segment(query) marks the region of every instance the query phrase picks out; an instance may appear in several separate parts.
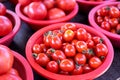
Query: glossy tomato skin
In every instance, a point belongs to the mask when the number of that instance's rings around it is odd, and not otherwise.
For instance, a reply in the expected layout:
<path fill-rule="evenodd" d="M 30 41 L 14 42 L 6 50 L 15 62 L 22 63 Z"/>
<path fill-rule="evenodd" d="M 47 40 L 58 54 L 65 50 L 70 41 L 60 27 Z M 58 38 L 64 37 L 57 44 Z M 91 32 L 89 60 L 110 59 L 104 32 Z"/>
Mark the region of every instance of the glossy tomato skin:
<path fill-rule="evenodd" d="M 74 70 L 70 73 L 73 75 L 79 75 L 83 73 L 83 69 L 82 66 L 78 65 L 75 65 L 75 66 Z"/>
<path fill-rule="evenodd" d="M 18 76 L 10 74 L 5 74 L 0 76 L 0 80 L 24 80 L 19 76 Z"/>
<path fill-rule="evenodd" d="M 47 9 L 50 9 L 54 7 L 55 5 L 55 0 L 44 0 L 43 2 Z"/>
<path fill-rule="evenodd" d="M 73 61 L 72 61 L 68 59 L 64 59 L 60 62 L 59 66 L 62 71 L 69 72 L 73 71 L 74 67 L 74 65 Z"/>
<path fill-rule="evenodd" d="M 120 12 L 118 8 L 114 6 L 111 6 L 110 9 L 109 15 L 114 18 L 120 17 Z"/>
<path fill-rule="evenodd" d="M 55 61 L 51 61 L 47 64 L 46 68 L 47 70 L 54 73 L 58 73 L 59 69 L 58 63 Z"/>
<path fill-rule="evenodd" d="M 110 31 L 111 27 L 109 22 L 105 21 L 103 21 L 100 26 L 102 27 L 100 28 L 103 28 L 105 30 Z"/>
<path fill-rule="evenodd" d="M 75 63 L 79 65 L 84 65 L 86 63 L 87 59 L 85 55 L 81 53 L 77 53 L 74 58 Z"/>
<path fill-rule="evenodd" d="M 0 16 L 0 36 L 4 36 L 8 34 L 12 31 L 13 26 L 11 21 L 6 17 L 4 16 Z"/>
<path fill-rule="evenodd" d="M 52 36 L 50 44 L 51 47 L 55 49 L 60 49 L 62 45 L 62 43 L 61 39 L 57 36 Z"/>
<path fill-rule="evenodd" d="M 76 55 L 76 51 L 75 47 L 71 44 L 67 44 L 65 47 L 64 52 L 67 57 L 72 57 Z"/>
<path fill-rule="evenodd" d="M 12 67 L 14 61 L 14 57 L 11 50 L 7 47 L 3 45 L 0 45 L 0 66 L 1 70 L 0 68 L 0 74 L 3 74 L 9 71 Z"/>
<path fill-rule="evenodd" d="M 83 67 L 83 73 L 87 73 L 92 71 L 92 68 L 88 65 L 90 64 L 85 64 Z"/>
<path fill-rule="evenodd" d="M 95 54 L 99 57 L 103 56 L 107 56 L 108 50 L 107 46 L 105 44 L 101 43 L 100 43 L 96 45 L 95 50 Z"/>
<path fill-rule="evenodd" d="M 63 51 L 59 50 L 55 50 L 55 51 L 52 55 L 52 59 L 56 61 L 62 60 L 67 58 L 66 57 Z"/>
<path fill-rule="evenodd" d="M 112 28 L 116 28 L 116 26 L 117 26 L 119 22 L 117 18 L 111 18 L 110 20 L 109 18 L 110 27 Z"/>
<path fill-rule="evenodd" d="M 47 10 L 45 6 L 42 2 L 31 2 L 28 6 L 27 10 L 28 9 L 26 12 L 24 12 L 25 16 L 26 14 L 29 18 L 37 20 L 45 19 L 45 18 L 47 15 Z M 22 10 L 24 11 L 26 10 Z M 27 11 L 27 15 L 26 13 Z"/>
<path fill-rule="evenodd" d="M 56 0 L 57 6 L 63 10 L 68 11 L 69 11 L 73 10 L 76 4 L 76 0 Z"/>
<path fill-rule="evenodd" d="M 78 30 L 77 28 L 76 36 L 78 40 L 82 41 L 86 41 L 87 39 L 87 33 L 85 29 L 83 28 L 79 28 Z"/>
<path fill-rule="evenodd" d="M 31 1 L 32 0 L 18 0 L 18 4 L 19 2 L 20 4 L 25 6 L 29 4 Z"/>
<path fill-rule="evenodd" d="M 57 8 L 53 8 L 49 10 L 48 11 L 48 18 L 49 20 L 53 20 L 64 17 L 66 16 L 65 12 L 61 9 Z"/>
<path fill-rule="evenodd" d="M 81 53 L 82 53 L 82 52 L 87 50 L 87 43 L 83 41 L 77 41 L 77 42 L 75 46 L 77 51 Z"/>
<path fill-rule="evenodd" d="M 5 15 L 6 13 L 6 6 L 5 8 L 4 4 L 0 3 L 0 15 Z"/>
<path fill-rule="evenodd" d="M 46 54 L 44 53 L 38 53 L 40 54 L 35 55 L 37 54 L 33 54 L 33 58 L 34 57 L 36 62 L 40 65 L 44 67 L 47 65 L 50 60 Z"/>
<path fill-rule="evenodd" d="M 74 31 L 73 31 L 69 29 L 65 31 L 63 35 L 63 37 L 64 41 L 69 42 L 73 40 L 75 35 Z"/>
<path fill-rule="evenodd" d="M 89 64 L 91 68 L 95 69 L 99 67 L 102 63 L 102 61 L 100 60 L 101 59 L 95 56 L 89 59 Z"/>

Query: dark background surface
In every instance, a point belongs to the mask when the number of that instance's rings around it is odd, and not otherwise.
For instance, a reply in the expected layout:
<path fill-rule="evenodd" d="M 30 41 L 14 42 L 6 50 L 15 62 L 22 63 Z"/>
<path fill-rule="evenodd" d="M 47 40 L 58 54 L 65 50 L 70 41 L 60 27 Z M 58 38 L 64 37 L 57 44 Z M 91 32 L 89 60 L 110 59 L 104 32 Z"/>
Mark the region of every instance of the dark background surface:
<path fill-rule="evenodd" d="M 25 54 L 25 48 L 27 41 L 30 37 L 35 31 L 34 31 L 23 21 L 21 22 L 21 26 L 20 30 L 14 38 L 14 39 L 10 45 L 9 47 L 13 50 L 18 52 L 25 57 L 26 57 Z M 120 79 L 120 57 L 119 59 L 120 55 L 120 49 L 114 47 L 114 58 L 113 62 L 111 66 L 108 70 L 107 72 L 106 72 L 101 76 L 95 79 L 96 80 L 118 80 L 119 77 Z M 86 24 L 88 25 L 88 17 L 87 19 L 88 14 L 83 14 L 79 11 L 77 15 L 70 21 L 72 22 L 76 22 Z M 2 2 L 6 5 L 7 8 L 13 11 L 15 10 L 15 5 L 9 2 L 10 1 L 4 1 L 6 2 Z M 34 80 L 46 80 L 46 79 L 37 74 L 33 69 L 34 76 Z"/>

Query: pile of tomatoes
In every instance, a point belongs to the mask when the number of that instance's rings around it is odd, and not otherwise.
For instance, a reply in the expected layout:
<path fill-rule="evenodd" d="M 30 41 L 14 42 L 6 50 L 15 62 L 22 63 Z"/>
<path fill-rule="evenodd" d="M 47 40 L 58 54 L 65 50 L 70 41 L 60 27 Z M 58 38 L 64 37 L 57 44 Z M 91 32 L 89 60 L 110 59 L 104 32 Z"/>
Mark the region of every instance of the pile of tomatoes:
<path fill-rule="evenodd" d="M 13 26 L 12 23 L 9 18 L 6 17 L 6 8 L 1 2 L 0 5 L 0 37 L 2 37 L 8 34 L 12 31 Z"/>
<path fill-rule="evenodd" d="M 113 33 L 120 34 L 120 4 L 114 6 L 110 5 L 112 6 L 105 6 L 101 8 L 98 10 L 97 9 L 96 16 L 96 21 L 99 26 L 105 30 L 106 30 Z"/>
<path fill-rule="evenodd" d="M 0 45 L 0 80 L 22 80 L 22 79 L 19 75 L 18 71 L 14 68 L 13 69 L 14 57 L 12 51 L 7 47 L 3 45 Z"/>
<path fill-rule="evenodd" d="M 108 49 L 102 38 L 98 36 L 96 36 L 88 32 L 83 28 L 77 28 L 77 26 L 73 23 L 67 23 L 63 25 L 62 25 L 60 29 L 49 31 L 44 33 L 43 36 L 43 40 L 39 43 L 35 43 L 32 48 L 33 57 L 36 63 L 37 63 L 44 68 L 49 71 L 53 72 L 53 73 L 69 75 L 77 75 L 87 73 L 99 67 L 104 61 L 108 53 Z"/>
<path fill-rule="evenodd" d="M 24 5 L 23 12 L 25 15 L 32 19 L 37 20 L 52 20 L 64 17 L 68 14 L 74 9 L 76 4 L 76 0 L 36 0 L 38 1 L 34 0 L 30 1 L 32 0 L 19 0 L 19 3 L 21 3 L 21 5 Z"/>

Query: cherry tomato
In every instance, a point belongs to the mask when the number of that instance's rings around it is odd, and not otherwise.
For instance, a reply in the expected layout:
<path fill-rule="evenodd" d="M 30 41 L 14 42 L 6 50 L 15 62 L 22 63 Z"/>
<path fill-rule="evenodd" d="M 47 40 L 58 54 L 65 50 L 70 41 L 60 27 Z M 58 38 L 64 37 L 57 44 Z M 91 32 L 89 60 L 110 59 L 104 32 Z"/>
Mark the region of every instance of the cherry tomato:
<path fill-rule="evenodd" d="M 83 73 L 87 73 L 92 71 L 92 68 L 87 64 L 86 63 L 83 67 Z"/>
<path fill-rule="evenodd" d="M 18 4 L 19 3 L 24 6 L 29 5 L 27 4 L 31 3 L 31 0 L 18 0 Z"/>
<path fill-rule="evenodd" d="M 14 61 L 14 57 L 12 51 L 7 47 L 3 45 L 0 45 L 0 66 L 1 70 L 0 68 L 0 74 L 3 74 L 9 71 L 12 67 Z"/>
<path fill-rule="evenodd" d="M 93 42 L 94 40 L 95 45 L 99 43 L 102 43 L 103 41 L 103 39 L 97 36 L 93 36 L 95 37 L 92 37 Z"/>
<path fill-rule="evenodd" d="M 101 16 L 97 16 L 96 21 L 99 25 L 103 22 L 103 18 Z"/>
<path fill-rule="evenodd" d="M 24 80 L 19 76 L 18 76 L 10 74 L 5 74 L 0 76 L 0 80 Z"/>
<path fill-rule="evenodd" d="M 105 21 L 103 21 L 100 26 L 102 27 L 100 28 L 103 28 L 105 30 L 110 31 L 111 27 L 109 22 Z"/>
<path fill-rule="evenodd" d="M 117 35 L 117 31 L 114 29 L 112 29 L 109 31 L 115 34 L 116 33 Z"/>
<path fill-rule="evenodd" d="M 95 53 L 98 57 L 105 56 L 107 55 L 108 51 L 108 49 L 106 45 L 102 43 L 100 43 L 96 45 L 95 49 Z"/>
<path fill-rule="evenodd" d="M 110 9 L 109 14 L 112 18 L 116 18 L 120 16 L 120 12 L 118 8 L 114 6 L 111 6 Z"/>
<path fill-rule="evenodd" d="M 53 53 L 55 52 L 55 49 L 51 48 L 49 48 L 48 50 L 47 48 L 46 55 L 51 58 Z"/>
<path fill-rule="evenodd" d="M 75 67 L 73 71 L 70 73 L 73 75 L 78 75 L 82 74 L 83 70 L 82 66 L 76 65 L 75 66 Z"/>
<path fill-rule="evenodd" d="M 0 36 L 4 36 L 8 34 L 12 31 L 13 26 L 11 21 L 6 17 L 4 16 L 0 16 Z"/>
<path fill-rule="evenodd" d="M 57 36 L 52 36 L 50 44 L 51 47 L 55 49 L 60 49 L 62 45 L 62 43 L 61 39 Z"/>
<path fill-rule="evenodd" d="M 44 0 L 43 2 L 47 9 L 50 9 L 54 7 L 55 5 L 55 0 Z"/>
<path fill-rule="evenodd" d="M 74 60 L 76 63 L 76 64 L 80 65 L 84 65 L 85 64 L 87 59 L 85 55 L 81 53 L 77 53 L 74 58 Z"/>
<path fill-rule="evenodd" d="M 55 51 L 52 55 L 52 59 L 56 61 L 65 59 L 66 57 L 64 53 L 62 52 L 64 51 L 59 50 L 55 50 Z"/>
<path fill-rule="evenodd" d="M 118 24 L 119 23 L 117 18 L 111 18 L 113 19 L 109 19 L 110 26 L 111 28 L 115 28 Z"/>
<path fill-rule="evenodd" d="M 84 53 L 87 59 L 89 59 L 94 56 L 95 56 L 95 54 L 93 50 L 94 49 L 89 49 Z"/>
<path fill-rule="evenodd" d="M 0 15 L 5 15 L 6 13 L 6 6 L 5 8 L 4 4 L 0 3 Z"/>
<path fill-rule="evenodd" d="M 97 15 L 102 16 L 107 16 L 109 13 L 110 7 L 108 6 L 104 6 L 106 7 L 103 7 L 97 11 Z"/>
<path fill-rule="evenodd" d="M 69 11 L 73 10 L 76 4 L 76 0 L 56 0 L 57 6 L 63 10 L 68 11 Z"/>
<path fill-rule="evenodd" d="M 27 13 L 28 11 L 27 15 L 25 11 L 24 14 L 26 14 L 29 18 L 38 20 L 45 19 L 45 18 L 47 15 L 47 10 L 45 6 L 42 2 L 31 2 L 28 6 L 27 10 L 28 8 Z M 23 11 L 24 11 L 24 10 L 23 9 Z"/>
<path fill-rule="evenodd" d="M 61 18 L 66 16 L 65 12 L 61 9 L 57 8 L 53 8 L 49 10 L 48 11 L 48 19 L 51 20 Z"/>
<path fill-rule="evenodd" d="M 40 45 L 41 44 L 34 44 L 33 47 L 32 52 L 35 53 L 39 54 L 41 52 Z"/>
<path fill-rule="evenodd" d="M 64 33 L 67 29 L 73 30 L 71 31 L 76 31 L 77 29 L 76 25 L 73 23 L 68 23 L 64 24 L 62 27 L 61 25 L 61 29 Z"/>
<path fill-rule="evenodd" d="M 87 31 L 83 28 L 79 28 L 78 30 L 77 28 L 76 36 L 78 40 L 82 41 L 86 41 L 87 39 Z"/>
<path fill-rule="evenodd" d="M 52 61 L 48 62 L 48 63 L 46 67 L 47 70 L 54 73 L 58 73 L 59 67 L 57 62 L 55 61 Z"/>
<path fill-rule="evenodd" d="M 94 45 L 94 41 L 91 39 L 87 40 L 86 43 L 88 48 L 92 48 L 96 45 Z"/>
<path fill-rule="evenodd" d="M 87 34 L 87 40 L 91 40 L 92 39 L 92 35 L 91 34 L 87 32 L 86 36 Z"/>
<path fill-rule="evenodd" d="M 71 57 L 75 56 L 76 52 L 76 51 L 75 47 L 71 44 L 67 44 L 65 47 L 64 52 L 67 57 Z"/>
<path fill-rule="evenodd" d="M 61 70 L 66 72 L 70 72 L 74 70 L 74 64 L 71 60 L 67 59 L 63 59 L 63 61 L 62 59 L 59 65 L 59 66 Z"/>
<path fill-rule="evenodd" d="M 78 41 L 75 46 L 77 51 L 81 53 L 82 53 L 82 52 L 87 50 L 87 46 L 86 42 L 82 41 Z"/>
<path fill-rule="evenodd" d="M 100 60 L 101 59 L 95 56 L 89 59 L 89 64 L 91 68 L 95 69 L 99 67 L 102 63 L 102 61 Z"/>
<path fill-rule="evenodd" d="M 37 54 L 33 53 L 33 57 L 34 57 L 36 62 L 41 66 L 45 67 L 48 63 L 50 60 L 46 54 L 45 53 L 41 53 Z"/>
<path fill-rule="evenodd" d="M 71 30 L 69 29 L 65 31 L 63 35 L 63 39 L 67 42 L 69 42 L 73 40 L 75 35 L 75 33 Z"/>
<path fill-rule="evenodd" d="M 71 42 L 71 44 L 75 46 L 78 40 L 77 39 L 73 39 Z"/>
<path fill-rule="evenodd" d="M 18 71 L 14 68 L 12 68 L 6 73 L 9 74 L 19 76 L 19 75 Z"/>
<path fill-rule="evenodd" d="M 110 18 L 109 16 L 105 16 L 104 18 L 105 19 L 103 20 L 108 22 Z"/>

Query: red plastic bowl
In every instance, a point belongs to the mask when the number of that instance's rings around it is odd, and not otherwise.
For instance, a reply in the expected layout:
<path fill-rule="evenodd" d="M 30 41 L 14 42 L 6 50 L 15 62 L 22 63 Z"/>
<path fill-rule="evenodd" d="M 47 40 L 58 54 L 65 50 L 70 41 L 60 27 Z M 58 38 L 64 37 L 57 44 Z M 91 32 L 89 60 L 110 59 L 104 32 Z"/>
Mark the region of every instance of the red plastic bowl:
<path fill-rule="evenodd" d="M 8 46 L 12 41 L 15 35 L 16 35 L 20 28 L 21 23 L 20 19 L 13 11 L 7 10 L 6 13 L 5 17 L 6 15 L 11 21 L 13 25 L 13 29 L 12 32 L 11 32 L 5 36 L 1 38 L 0 39 L 0 44 L 2 44 Z"/>
<path fill-rule="evenodd" d="M 82 0 L 75 0 L 78 2 L 80 11 L 85 13 L 89 13 L 90 10 L 94 7 L 101 4 L 106 3 L 113 1 L 114 1 L 116 0 L 111 0 L 101 1 L 97 2 L 99 1 L 94 1 Z"/>
<path fill-rule="evenodd" d="M 13 50 L 14 59 L 13 68 L 14 68 L 18 71 L 20 76 L 22 79 L 23 80 L 34 80 L 32 69 L 26 59 L 18 53 L 14 51 Z"/>
<path fill-rule="evenodd" d="M 30 24 L 30 26 L 32 29 L 37 30 L 45 26 L 56 23 L 69 21 L 70 20 L 77 14 L 79 9 L 78 4 L 76 4 L 75 8 L 72 10 L 74 11 L 72 11 L 67 15 L 65 17 L 54 20 L 35 20 L 31 19 L 24 15 L 22 11 L 23 7 L 19 4 L 17 4 L 15 10 L 18 15 L 21 19 L 29 24 Z"/>
<path fill-rule="evenodd" d="M 92 26 L 99 31 L 103 33 L 111 40 L 112 44 L 116 47 L 120 47 L 120 35 L 112 33 L 101 28 L 95 21 L 95 15 L 97 10 L 107 5 L 115 5 L 120 4 L 120 2 L 111 2 L 113 3 L 108 3 L 97 6 L 90 11 L 89 16 L 89 22 L 91 25 Z"/>
<path fill-rule="evenodd" d="M 26 56 L 30 64 L 37 73 L 38 71 L 38 74 L 44 76 L 44 77 L 49 79 L 52 80 L 89 80 L 94 79 L 100 76 L 107 71 L 111 64 L 113 60 L 114 54 L 113 48 L 111 43 L 108 38 L 101 33 L 97 31 L 89 26 L 77 23 L 74 23 L 78 28 L 81 27 L 85 29 L 92 34 L 98 36 L 102 37 L 104 39 L 106 46 L 107 44 L 108 50 L 108 55 L 107 55 L 105 60 L 102 65 L 98 68 L 88 73 L 79 75 L 65 75 L 57 74 L 50 72 L 43 68 L 38 64 L 35 61 L 32 55 L 32 48 L 35 43 L 39 43 L 41 42 L 43 38 L 43 34 L 47 31 L 51 30 L 60 29 L 61 26 L 65 24 L 66 23 L 56 23 L 58 24 L 53 24 L 45 27 L 39 30 L 32 35 L 28 41 L 26 45 Z"/>

